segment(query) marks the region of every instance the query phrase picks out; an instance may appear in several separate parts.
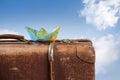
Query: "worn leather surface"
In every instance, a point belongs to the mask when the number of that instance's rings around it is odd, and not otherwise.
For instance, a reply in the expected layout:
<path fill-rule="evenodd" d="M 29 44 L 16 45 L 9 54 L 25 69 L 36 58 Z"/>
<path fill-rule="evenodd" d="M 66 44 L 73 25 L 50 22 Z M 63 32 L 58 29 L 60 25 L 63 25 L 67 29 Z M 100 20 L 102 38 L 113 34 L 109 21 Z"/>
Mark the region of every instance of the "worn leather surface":
<path fill-rule="evenodd" d="M 95 54 L 91 43 L 87 42 L 80 42 L 82 43 L 72 44 L 63 44 L 57 43 L 54 48 L 55 48 L 54 51 L 55 51 L 54 55 L 53 70 L 53 80 L 95 80 Z"/>
<path fill-rule="evenodd" d="M 2 34 L 4 35 L 0 35 L 0 39 L 15 39 L 19 40 L 24 39 L 24 36 L 11 34 Z"/>
<path fill-rule="evenodd" d="M 50 80 L 50 70 L 48 58 L 48 43 L 34 42 L 29 43 L 11 42 L 0 42 L 0 80 Z M 92 43 L 88 41 L 81 41 L 78 43 L 72 43 L 72 44 L 56 42 L 54 47 L 54 51 L 53 58 L 54 58 L 52 70 L 53 80 L 95 80 L 95 57 L 94 48 L 92 47 Z"/>
<path fill-rule="evenodd" d="M 94 50 L 93 46 L 89 45 L 80 45 L 78 46 L 77 47 L 77 53 L 76 53 L 79 58 L 80 59 L 86 62 L 91 63 L 95 63 L 95 57 Z"/>
<path fill-rule="evenodd" d="M 44 44 L 14 44 L 11 43 L 7 44 L 0 44 L 0 80 L 49 80 L 49 64 L 47 58 L 47 49 L 48 45 Z"/>

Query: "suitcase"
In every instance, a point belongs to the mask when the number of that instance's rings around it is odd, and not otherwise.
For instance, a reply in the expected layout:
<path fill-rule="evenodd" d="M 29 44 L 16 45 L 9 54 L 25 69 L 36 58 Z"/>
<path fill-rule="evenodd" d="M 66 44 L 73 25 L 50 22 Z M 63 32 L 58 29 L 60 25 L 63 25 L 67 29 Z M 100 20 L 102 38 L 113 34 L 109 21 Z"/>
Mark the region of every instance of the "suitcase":
<path fill-rule="evenodd" d="M 0 35 L 0 80 L 95 80 L 95 53 L 94 48 L 91 41 L 86 39 L 74 40 L 57 40 L 53 43 L 49 42 L 45 42 L 35 41 L 25 40 L 23 36 L 10 34 L 2 34 L 4 35 Z"/>

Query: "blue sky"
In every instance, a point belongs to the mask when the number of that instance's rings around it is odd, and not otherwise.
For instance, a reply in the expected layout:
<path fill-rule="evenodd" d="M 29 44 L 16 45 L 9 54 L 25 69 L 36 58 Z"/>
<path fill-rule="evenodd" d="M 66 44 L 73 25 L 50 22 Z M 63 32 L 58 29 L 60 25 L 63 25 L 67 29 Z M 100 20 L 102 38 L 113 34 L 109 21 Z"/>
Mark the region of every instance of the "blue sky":
<path fill-rule="evenodd" d="M 87 38 L 92 40 L 95 47 L 96 53 L 96 80 L 119 80 L 120 78 L 119 74 L 120 74 L 119 70 L 118 70 L 120 66 L 119 62 L 120 60 L 120 35 L 119 37 L 120 31 L 120 4 L 120 0 L 0 0 L 0 34 L 10 33 L 23 35 L 26 37 L 25 38 L 29 39 L 29 37 L 26 31 L 25 30 L 25 26 L 29 26 L 39 30 L 42 26 L 43 27 L 49 31 L 53 30 L 56 26 L 60 26 L 61 28 L 58 38 L 59 39 L 67 38 L 71 39 L 72 38 L 76 39 L 83 38 Z"/>

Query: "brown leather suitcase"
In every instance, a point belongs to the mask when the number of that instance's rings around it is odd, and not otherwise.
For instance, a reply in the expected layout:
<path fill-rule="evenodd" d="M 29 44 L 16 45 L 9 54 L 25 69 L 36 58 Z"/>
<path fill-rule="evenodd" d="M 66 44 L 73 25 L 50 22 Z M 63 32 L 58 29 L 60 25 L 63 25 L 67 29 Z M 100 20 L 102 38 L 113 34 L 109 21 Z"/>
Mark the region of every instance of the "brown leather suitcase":
<path fill-rule="evenodd" d="M 6 34 L 4 35 L 0 35 L 0 80 L 95 80 L 95 53 L 94 49 L 90 40 L 58 40 L 54 43 L 46 42 L 36 42 L 28 40 L 25 40 L 23 36 L 17 35 Z M 17 39 L 15 40 L 2 40 L 4 39 Z"/>

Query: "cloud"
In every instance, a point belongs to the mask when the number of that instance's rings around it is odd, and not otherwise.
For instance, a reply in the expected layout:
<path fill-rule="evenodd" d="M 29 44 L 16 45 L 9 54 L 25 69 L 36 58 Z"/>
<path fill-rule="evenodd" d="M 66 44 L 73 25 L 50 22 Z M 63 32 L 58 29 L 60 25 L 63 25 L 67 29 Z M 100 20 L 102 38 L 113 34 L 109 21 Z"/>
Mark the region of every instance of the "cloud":
<path fill-rule="evenodd" d="M 86 22 L 94 25 L 100 30 L 102 30 L 106 29 L 110 27 L 115 27 L 115 25 L 118 21 L 120 17 L 120 0 L 83 0 L 83 2 L 85 5 L 84 4 L 84 9 L 81 11 L 80 16 L 82 13 L 82 16 L 86 17 Z"/>
<path fill-rule="evenodd" d="M 120 53 L 120 39 L 118 40 L 119 39 L 114 36 L 110 34 L 111 35 L 104 36 L 95 40 L 94 43 L 96 54 L 96 73 L 98 74 L 102 73 L 106 73 L 107 72 L 107 68 L 114 62 L 117 60 L 118 60 Z"/>
<path fill-rule="evenodd" d="M 0 29 L 0 34 L 18 34 L 18 32 L 6 29 Z"/>

